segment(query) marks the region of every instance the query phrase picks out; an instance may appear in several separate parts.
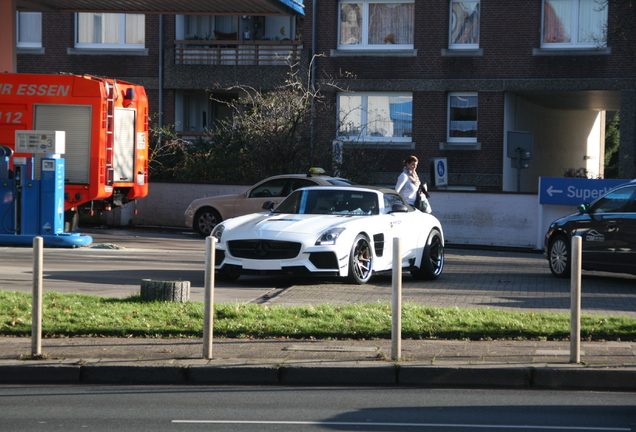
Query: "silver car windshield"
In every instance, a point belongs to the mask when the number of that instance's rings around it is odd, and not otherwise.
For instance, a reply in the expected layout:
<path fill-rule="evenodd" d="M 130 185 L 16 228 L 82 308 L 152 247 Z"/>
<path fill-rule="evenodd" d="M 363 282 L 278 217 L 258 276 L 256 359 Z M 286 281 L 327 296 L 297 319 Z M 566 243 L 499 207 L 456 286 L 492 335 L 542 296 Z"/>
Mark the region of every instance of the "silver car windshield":
<path fill-rule="evenodd" d="M 275 209 L 274 213 L 297 214 L 357 215 L 375 215 L 379 214 L 378 205 L 378 194 L 372 192 L 344 190 L 324 190 L 306 189 L 308 190 L 296 191 L 289 196 Z"/>

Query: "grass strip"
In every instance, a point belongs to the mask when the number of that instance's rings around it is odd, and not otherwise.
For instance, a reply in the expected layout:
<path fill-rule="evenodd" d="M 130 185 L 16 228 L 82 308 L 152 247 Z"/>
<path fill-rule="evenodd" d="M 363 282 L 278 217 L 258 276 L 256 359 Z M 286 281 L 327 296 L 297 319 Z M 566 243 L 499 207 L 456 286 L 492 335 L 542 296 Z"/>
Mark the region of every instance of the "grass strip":
<path fill-rule="evenodd" d="M 105 336 L 110 337 L 201 337 L 203 330 L 203 302 L 174 303 L 170 302 L 144 302 L 139 295 L 121 299 L 79 294 L 63 294 L 48 291 L 43 297 L 43 336 L 49 337 Z M 215 305 L 214 332 L 216 337 L 240 338 L 263 338 L 282 337 L 298 339 L 385 339 L 391 337 L 391 304 L 380 303 L 342 305 L 326 304 L 298 306 L 271 306 L 251 304 L 227 303 Z M 442 339 L 475 340 L 502 339 L 561 340 L 569 338 L 571 315 L 563 313 L 512 312 L 483 308 L 468 309 L 431 307 L 405 302 L 402 313 L 402 337 L 406 339 Z M 31 293 L 0 291 L 0 336 L 31 336 Z M 613 316 L 583 315 L 581 319 L 581 335 L 583 340 L 611 340 L 636 341 L 636 318 Z"/>

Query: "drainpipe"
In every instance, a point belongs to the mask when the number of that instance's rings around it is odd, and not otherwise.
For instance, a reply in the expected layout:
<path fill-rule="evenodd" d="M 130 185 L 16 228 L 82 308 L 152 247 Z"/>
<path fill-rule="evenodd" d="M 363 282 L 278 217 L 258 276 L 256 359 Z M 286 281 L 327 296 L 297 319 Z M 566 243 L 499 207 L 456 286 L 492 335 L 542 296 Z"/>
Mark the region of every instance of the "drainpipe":
<path fill-rule="evenodd" d="M 311 89 L 312 93 L 310 109 L 310 113 L 311 117 L 310 122 L 310 147 L 312 163 L 313 163 L 314 140 L 315 116 L 315 100 L 314 96 L 316 67 L 315 63 L 316 43 L 316 0 L 312 0 L 312 36 L 310 58 Z"/>
<path fill-rule="evenodd" d="M 158 64 L 159 68 L 158 75 L 158 124 L 159 131 L 158 140 L 158 146 L 161 147 L 162 140 L 162 136 L 161 132 L 163 125 L 163 73 L 164 55 L 163 40 L 164 20 L 164 16 L 162 13 L 159 17 L 159 60 Z"/>

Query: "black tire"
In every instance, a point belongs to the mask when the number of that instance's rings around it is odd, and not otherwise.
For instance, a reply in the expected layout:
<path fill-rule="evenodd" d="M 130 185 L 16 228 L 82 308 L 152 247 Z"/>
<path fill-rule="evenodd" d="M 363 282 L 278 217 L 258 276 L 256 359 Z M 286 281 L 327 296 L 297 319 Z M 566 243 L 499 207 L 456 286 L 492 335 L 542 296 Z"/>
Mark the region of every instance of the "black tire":
<path fill-rule="evenodd" d="M 202 237 L 208 237 L 216 225 L 222 221 L 222 220 L 219 214 L 214 208 L 209 207 L 205 207 L 198 210 L 195 215 L 193 221 L 193 229 Z"/>
<path fill-rule="evenodd" d="M 238 274 L 222 273 L 219 273 L 215 274 L 215 279 L 219 281 L 226 282 L 234 282 L 239 279 L 240 275 Z"/>
<path fill-rule="evenodd" d="M 76 210 L 66 210 L 64 213 L 64 232 L 68 232 L 72 233 L 76 231 L 79 225 L 79 212 Z"/>
<path fill-rule="evenodd" d="M 411 274 L 415 279 L 422 280 L 437 280 L 443 271 L 444 261 L 444 249 L 441 232 L 437 229 L 433 229 L 429 234 L 426 245 L 423 251 L 422 261 L 419 269 L 411 270 Z"/>
<path fill-rule="evenodd" d="M 360 233 L 356 238 L 352 246 L 349 259 L 349 270 L 348 279 L 353 283 L 361 285 L 367 283 L 371 278 L 373 271 L 373 252 L 371 246 L 367 237 Z"/>
<path fill-rule="evenodd" d="M 571 276 L 571 245 L 566 236 L 562 235 L 557 235 L 549 242 L 548 256 L 549 266 L 553 275 L 558 278 L 567 278 Z"/>

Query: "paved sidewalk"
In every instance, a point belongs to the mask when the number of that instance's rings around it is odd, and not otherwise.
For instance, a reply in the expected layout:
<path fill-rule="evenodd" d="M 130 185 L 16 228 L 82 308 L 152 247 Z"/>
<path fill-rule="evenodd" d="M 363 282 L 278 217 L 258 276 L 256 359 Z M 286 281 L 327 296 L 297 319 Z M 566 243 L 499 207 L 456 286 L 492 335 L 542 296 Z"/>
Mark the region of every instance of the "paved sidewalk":
<path fill-rule="evenodd" d="M 215 339 L 212 360 L 204 359 L 201 339 L 78 338 L 44 339 L 42 349 L 47 358 L 43 360 L 20 359 L 31 353 L 31 339 L 0 337 L 0 384 L 95 383 L 179 384 L 324 385 L 532 388 L 636 391 L 636 342 L 582 342 L 580 363 L 570 363 L 569 342 L 514 341 L 469 341 L 403 340 L 400 361 L 393 361 L 391 340 L 326 341 Z M 570 280 L 554 278 L 549 272 L 545 258 L 539 253 L 448 248 L 443 276 L 435 282 L 415 281 L 405 271 L 403 281 L 403 301 L 433 306 L 469 308 L 477 307 L 522 312 L 550 312 L 569 313 Z M 200 241 L 184 241 L 177 235 L 164 235 L 165 239 L 133 232 L 107 232 L 98 237 L 103 243 L 121 243 L 131 249 L 115 250 L 47 251 L 50 260 L 56 256 L 77 266 L 81 259 L 83 271 L 56 269 L 47 271 L 47 289 L 56 290 L 64 286 L 74 292 L 96 289 L 109 297 L 115 292 L 125 296 L 137 292 L 140 277 L 137 266 L 152 271 L 152 277 L 168 280 L 192 280 L 194 301 L 201 301 L 203 273 Z M 378 276 L 368 285 L 351 285 L 341 281 L 294 278 L 292 282 L 258 278 L 241 278 L 238 283 L 220 286 L 234 297 L 239 293 L 249 302 L 284 306 L 323 303 L 345 304 L 365 302 L 391 302 L 391 276 Z M 582 313 L 636 317 L 636 276 L 585 272 L 583 278 Z M 2 257 L 6 269 L 25 261 L 11 248 Z M 18 269 L 15 286 L 30 290 L 31 284 L 18 279 L 24 271 Z M 14 281 L 5 275 L 5 285 Z M 121 269 L 126 262 L 131 268 Z"/>
<path fill-rule="evenodd" d="M 570 363 L 569 342 L 521 341 L 496 341 L 474 342 L 464 341 L 402 340 L 401 360 L 392 361 L 392 345 L 391 340 L 325 341 L 218 339 L 213 342 L 213 359 L 203 359 L 202 339 L 147 339 L 93 338 L 43 339 L 42 352 L 48 358 L 43 360 L 25 360 L 19 358 L 31 353 L 31 340 L 27 338 L 0 338 L 0 384 L 89 384 L 165 384 L 326 385 L 515 388 L 574 389 L 636 391 L 636 343 L 620 342 L 582 342 L 580 363 Z"/>
<path fill-rule="evenodd" d="M 446 248 L 443 273 L 437 281 L 414 280 L 407 271 L 403 273 L 403 301 L 439 307 L 478 308 L 487 308 L 517 312 L 553 312 L 570 314 L 570 280 L 556 278 L 550 273 L 547 261 L 543 254 L 536 252 L 481 250 Z M 367 285 L 354 285 L 341 281 L 294 278 L 292 287 L 274 291 L 262 302 L 275 305 L 294 305 L 324 303 L 347 304 L 358 303 L 391 302 L 392 279 L 390 275 L 375 276 Z M 632 275 L 585 271 L 582 278 L 581 310 L 584 315 L 624 316 L 636 318 L 636 276 Z"/>

